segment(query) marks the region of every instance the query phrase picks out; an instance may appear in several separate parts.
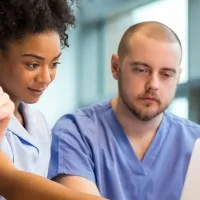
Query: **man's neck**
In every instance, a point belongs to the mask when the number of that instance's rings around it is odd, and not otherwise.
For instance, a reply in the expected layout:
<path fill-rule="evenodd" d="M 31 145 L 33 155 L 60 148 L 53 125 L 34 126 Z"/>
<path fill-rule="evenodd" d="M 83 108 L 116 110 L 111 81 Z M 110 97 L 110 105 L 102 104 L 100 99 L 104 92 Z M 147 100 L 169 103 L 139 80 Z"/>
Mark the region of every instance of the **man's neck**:
<path fill-rule="evenodd" d="M 118 120 L 121 125 L 131 144 L 136 154 L 140 160 L 142 159 L 147 150 L 154 138 L 161 122 L 163 113 L 153 119 L 148 121 L 143 121 L 134 116 L 132 112 L 123 104 L 122 100 L 118 97 L 114 99 L 113 99 L 111 103 L 112 108 Z"/>
<path fill-rule="evenodd" d="M 111 103 L 112 108 L 119 122 L 123 128 L 126 134 L 131 134 L 132 137 L 141 137 L 149 132 L 156 132 L 161 122 L 163 113 L 161 114 L 151 120 L 147 121 L 143 121 L 134 116 L 132 112 L 129 111 L 129 110 L 118 97 L 114 99 L 113 99 Z"/>

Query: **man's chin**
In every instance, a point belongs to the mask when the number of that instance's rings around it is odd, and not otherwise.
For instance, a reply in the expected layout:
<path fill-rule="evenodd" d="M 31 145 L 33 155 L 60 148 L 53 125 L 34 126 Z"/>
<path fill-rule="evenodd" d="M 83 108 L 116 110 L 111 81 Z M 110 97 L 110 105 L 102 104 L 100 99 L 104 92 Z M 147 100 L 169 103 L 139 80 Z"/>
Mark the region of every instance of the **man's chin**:
<path fill-rule="evenodd" d="M 162 114 L 162 110 L 161 112 L 157 111 L 153 112 L 145 112 L 141 113 L 143 112 L 138 112 L 136 115 L 137 118 L 143 121 L 150 121 L 154 119 L 161 114 Z"/>

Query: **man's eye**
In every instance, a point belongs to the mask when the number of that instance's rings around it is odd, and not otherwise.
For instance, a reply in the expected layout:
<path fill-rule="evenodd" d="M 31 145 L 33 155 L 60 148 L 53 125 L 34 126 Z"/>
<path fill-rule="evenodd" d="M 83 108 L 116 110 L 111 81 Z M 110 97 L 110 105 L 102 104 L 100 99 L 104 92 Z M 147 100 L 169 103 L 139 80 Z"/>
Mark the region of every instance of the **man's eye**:
<path fill-rule="evenodd" d="M 163 75 L 167 77 L 171 77 L 171 75 L 166 73 L 164 74 Z"/>
<path fill-rule="evenodd" d="M 167 78 L 170 78 L 175 76 L 175 74 L 173 73 L 167 72 L 165 72 L 161 74 L 163 76 Z"/>
<path fill-rule="evenodd" d="M 141 72 L 145 72 L 145 70 L 143 69 L 139 69 L 136 71 Z"/>
<path fill-rule="evenodd" d="M 144 68 L 137 67 L 133 69 L 136 73 L 149 73 L 149 70 Z"/>

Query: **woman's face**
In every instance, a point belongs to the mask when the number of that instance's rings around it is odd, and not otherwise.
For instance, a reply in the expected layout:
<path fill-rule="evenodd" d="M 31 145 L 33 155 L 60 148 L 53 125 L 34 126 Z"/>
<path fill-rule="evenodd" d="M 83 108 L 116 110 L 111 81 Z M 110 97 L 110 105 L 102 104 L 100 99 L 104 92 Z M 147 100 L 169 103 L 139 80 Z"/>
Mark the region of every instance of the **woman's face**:
<path fill-rule="evenodd" d="M 60 47 L 60 39 L 58 34 L 53 31 L 36 34 L 28 34 L 20 40 L 15 40 L 9 43 L 6 50 L 0 50 L 0 85 L 10 96 L 14 103 L 18 101 L 22 101 L 29 104 L 37 102 L 44 91 L 48 86 L 54 79 L 56 74 L 56 69 L 61 52 Z"/>

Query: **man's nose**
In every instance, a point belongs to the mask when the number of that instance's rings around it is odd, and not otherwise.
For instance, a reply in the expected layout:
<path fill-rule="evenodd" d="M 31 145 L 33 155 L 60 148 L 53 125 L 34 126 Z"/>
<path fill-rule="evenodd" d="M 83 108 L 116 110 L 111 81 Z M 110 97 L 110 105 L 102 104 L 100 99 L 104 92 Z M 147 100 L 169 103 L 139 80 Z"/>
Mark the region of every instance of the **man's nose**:
<path fill-rule="evenodd" d="M 159 78 L 157 74 L 151 74 L 148 78 L 148 80 L 146 86 L 147 91 L 148 90 L 152 90 L 157 91 L 159 89 L 159 85 L 160 83 Z"/>

